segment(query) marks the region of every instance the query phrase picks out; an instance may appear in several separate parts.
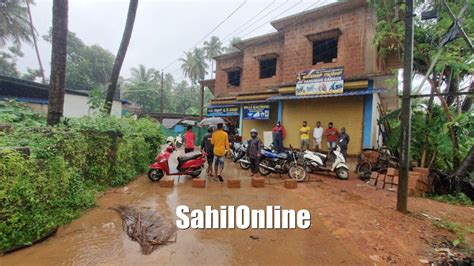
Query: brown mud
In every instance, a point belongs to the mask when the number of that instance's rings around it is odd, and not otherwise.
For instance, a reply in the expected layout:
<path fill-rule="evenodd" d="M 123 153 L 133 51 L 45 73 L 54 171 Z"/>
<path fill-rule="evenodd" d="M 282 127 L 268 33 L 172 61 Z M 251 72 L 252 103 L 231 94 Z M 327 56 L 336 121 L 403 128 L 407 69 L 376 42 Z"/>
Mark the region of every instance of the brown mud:
<path fill-rule="evenodd" d="M 158 183 L 153 183 L 145 176 L 140 176 L 126 187 L 107 190 L 98 199 L 98 206 L 71 223 L 61 227 L 56 235 L 34 246 L 0 257 L 0 265 L 79 265 L 90 264 L 113 265 L 176 265 L 199 264 L 216 265 L 228 264 L 241 265 L 334 265 L 419 264 L 419 260 L 433 256 L 433 245 L 439 237 L 454 238 L 453 234 L 445 230 L 432 226 L 432 221 L 419 213 L 461 223 L 467 226 L 474 226 L 474 208 L 455 206 L 424 199 L 409 199 L 410 215 L 402 215 L 394 210 L 396 196 L 393 192 L 379 191 L 352 177 L 347 181 L 341 181 L 332 176 L 311 176 L 320 182 L 299 183 L 297 189 L 285 189 L 277 176 L 271 179 L 272 186 L 267 184 L 264 188 L 251 188 L 249 174 L 227 160 L 224 177 L 241 177 L 241 189 L 228 189 L 225 183 L 210 181 L 206 189 L 192 188 L 190 177 L 181 177 L 173 188 L 160 188 Z M 161 246 L 149 255 L 142 254 L 139 243 L 132 241 L 122 227 L 122 219 L 117 212 L 110 209 L 122 205 L 158 212 L 174 219 L 176 206 L 186 204 L 192 209 L 203 209 L 207 205 L 217 208 L 222 205 L 246 205 L 254 209 L 275 205 L 288 209 L 309 209 L 312 215 L 312 226 L 306 230 L 233 229 L 219 230 L 177 230 L 177 242 Z M 467 240 L 471 242 L 471 235 L 467 235 Z"/>

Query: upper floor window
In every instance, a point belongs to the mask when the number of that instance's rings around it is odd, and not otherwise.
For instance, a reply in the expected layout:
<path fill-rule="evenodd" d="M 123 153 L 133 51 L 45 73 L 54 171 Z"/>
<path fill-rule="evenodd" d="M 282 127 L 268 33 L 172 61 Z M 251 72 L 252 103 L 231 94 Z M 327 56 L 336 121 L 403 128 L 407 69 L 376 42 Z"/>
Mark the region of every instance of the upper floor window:
<path fill-rule="evenodd" d="M 260 67 L 260 79 L 269 78 L 270 78 L 276 75 L 276 70 L 277 58 L 272 58 L 268 59 L 262 59 L 259 61 Z"/>
<path fill-rule="evenodd" d="M 337 29 L 332 29 L 327 31 L 315 33 L 314 34 L 306 35 L 307 39 L 312 43 L 312 63 L 313 65 L 321 62 L 326 63 L 334 62 L 334 59 L 337 59 L 338 51 L 338 39 L 341 34 L 341 30 Z"/>
<path fill-rule="evenodd" d="M 227 72 L 228 81 L 228 85 L 233 86 L 240 86 L 241 75 L 241 71 L 239 70 L 233 70 L 235 71 L 231 71 Z"/>
<path fill-rule="evenodd" d="M 338 42 L 338 37 L 333 37 L 335 38 L 331 38 L 322 40 L 314 41 L 313 44 L 313 54 L 312 63 L 313 65 L 319 63 L 319 62 L 328 63 L 332 62 L 333 60 L 337 58 Z"/>

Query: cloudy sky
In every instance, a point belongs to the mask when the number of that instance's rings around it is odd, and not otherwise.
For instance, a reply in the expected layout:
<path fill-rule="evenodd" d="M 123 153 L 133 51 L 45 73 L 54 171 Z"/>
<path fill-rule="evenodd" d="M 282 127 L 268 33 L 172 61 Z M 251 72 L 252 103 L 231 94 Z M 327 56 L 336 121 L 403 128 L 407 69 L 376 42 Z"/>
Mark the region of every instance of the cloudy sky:
<path fill-rule="evenodd" d="M 129 47 L 122 70 L 122 76 L 128 77 L 129 68 L 142 64 L 148 67 L 160 69 L 166 67 L 165 72 L 171 73 L 178 79 L 182 78 L 179 62 L 174 62 L 187 50 L 191 49 L 207 35 L 215 35 L 221 38 L 226 45 L 235 34 L 243 39 L 267 33 L 273 30 L 269 21 L 333 2 L 333 0 L 196 0 L 140 0 L 132 38 Z M 128 0 L 69 0 L 69 30 L 76 33 L 87 45 L 98 44 L 115 54 L 120 43 L 126 18 L 128 6 Z M 36 5 L 32 7 L 32 12 L 34 23 L 41 37 L 47 33 L 52 24 L 52 0 L 36 0 Z M 20 70 L 25 71 L 26 67 L 38 68 L 33 47 L 24 44 L 23 49 L 25 54 L 24 58 L 20 58 L 17 63 Z M 41 56 L 46 69 L 46 73 L 49 73 L 51 50 L 50 44 L 40 38 L 39 43 Z M 212 33 L 209 33 L 230 14 L 231 16 Z"/>

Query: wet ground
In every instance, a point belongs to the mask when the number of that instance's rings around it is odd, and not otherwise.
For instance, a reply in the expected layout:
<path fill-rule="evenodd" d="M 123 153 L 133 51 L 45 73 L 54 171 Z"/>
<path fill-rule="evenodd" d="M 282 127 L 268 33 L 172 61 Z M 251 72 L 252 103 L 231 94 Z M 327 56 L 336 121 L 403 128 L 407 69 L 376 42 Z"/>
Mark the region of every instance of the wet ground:
<path fill-rule="evenodd" d="M 176 178 L 175 188 L 160 188 L 158 183 L 153 183 L 145 176 L 140 176 L 126 187 L 109 190 L 98 199 L 98 206 L 71 223 L 60 228 L 56 235 L 34 246 L 0 257 L 0 265 L 71 265 L 99 264 L 104 265 L 144 265 L 151 264 L 170 265 L 201 264 L 216 265 L 229 264 L 242 265 L 294 265 L 311 264 L 326 265 L 357 264 L 366 265 L 395 263 L 400 264 L 419 264 L 419 259 L 430 258 L 433 244 L 440 237 L 454 237 L 449 232 L 432 226 L 430 220 L 420 214 L 450 219 L 469 226 L 474 226 L 474 209 L 435 202 L 427 199 L 410 199 L 411 215 L 403 215 L 394 211 L 396 197 L 394 192 L 379 191 L 354 178 L 347 181 L 341 181 L 332 176 L 312 176 L 312 182 L 298 184 L 298 188 L 294 190 L 285 189 L 278 176 L 268 179 L 265 188 L 251 188 L 249 175 L 227 160 L 224 177 L 241 177 L 241 189 L 228 189 L 225 183 L 210 181 L 207 189 L 192 188 L 190 177 Z M 165 213 L 173 219 L 176 206 L 184 204 L 193 209 L 210 205 L 216 208 L 222 205 L 246 205 L 252 208 L 263 208 L 268 205 L 277 205 L 290 209 L 309 209 L 312 215 L 312 226 L 307 230 L 241 230 L 237 229 L 219 230 L 179 230 L 176 242 L 159 248 L 150 255 L 142 255 L 138 243 L 131 241 L 122 228 L 122 221 L 116 212 L 108 209 L 119 204 L 147 208 Z"/>
<path fill-rule="evenodd" d="M 312 203 L 299 196 L 300 191 L 285 189 L 278 178 L 271 179 L 272 185 L 268 185 L 264 188 L 251 188 L 248 172 L 240 170 L 228 161 L 224 177 L 241 177 L 242 189 L 230 189 L 225 185 L 211 180 L 207 189 L 192 188 L 190 177 L 181 177 L 178 184 L 173 188 L 160 188 L 158 183 L 153 183 L 145 176 L 141 176 L 124 188 L 112 189 L 108 191 L 98 199 L 98 207 L 91 210 L 70 224 L 63 226 L 56 235 L 37 245 L 0 257 L 3 265 L 26 264 L 74 264 L 78 265 L 89 264 L 120 264 L 124 265 L 151 264 L 210 264 L 214 265 L 225 264 L 312 264 L 316 262 L 323 264 L 360 264 L 367 261 L 360 253 L 346 246 L 324 226 L 317 214 Z M 268 205 L 279 205 L 283 208 L 308 209 L 312 212 L 312 226 L 307 230 L 296 229 L 290 230 L 242 230 L 238 229 L 218 230 L 195 230 L 191 229 L 178 231 L 177 242 L 159 248 L 150 255 L 142 255 L 138 243 L 131 241 L 122 229 L 122 221 L 116 212 L 108 209 L 119 204 L 143 207 L 166 212 L 173 217 L 177 205 L 186 204 L 192 209 L 203 209 L 207 204 L 217 208 L 221 205 L 246 205 L 252 208 L 263 208 Z"/>

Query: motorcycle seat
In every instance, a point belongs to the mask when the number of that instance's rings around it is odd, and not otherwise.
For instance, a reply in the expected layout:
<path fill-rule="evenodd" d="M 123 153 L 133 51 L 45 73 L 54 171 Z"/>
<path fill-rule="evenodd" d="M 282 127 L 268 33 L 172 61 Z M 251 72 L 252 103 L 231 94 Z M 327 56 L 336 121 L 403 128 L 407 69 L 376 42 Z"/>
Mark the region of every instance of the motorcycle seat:
<path fill-rule="evenodd" d="M 179 163 L 181 164 L 187 161 L 199 158 L 202 155 L 198 153 L 196 154 L 188 154 L 182 155 L 177 158 Z"/>

